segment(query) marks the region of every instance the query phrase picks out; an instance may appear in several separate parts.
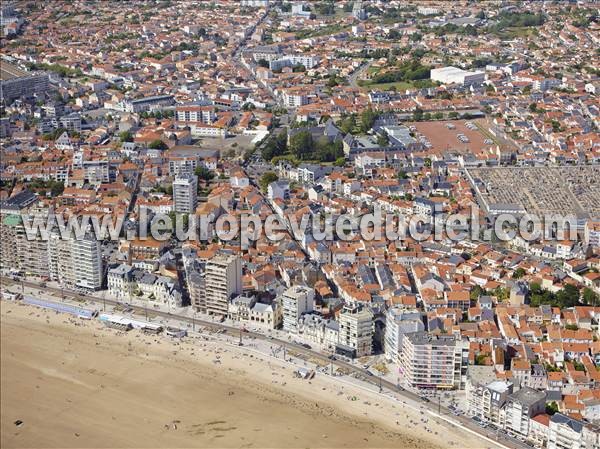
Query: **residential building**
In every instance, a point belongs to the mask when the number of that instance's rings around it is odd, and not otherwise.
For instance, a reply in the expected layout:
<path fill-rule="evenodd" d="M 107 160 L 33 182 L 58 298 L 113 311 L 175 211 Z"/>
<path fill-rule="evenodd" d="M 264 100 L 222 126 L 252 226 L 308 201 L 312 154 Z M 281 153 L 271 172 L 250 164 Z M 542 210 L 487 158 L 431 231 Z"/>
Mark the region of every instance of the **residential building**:
<path fill-rule="evenodd" d="M 339 316 L 339 341 L 335 352 L 353 358 L 358 358 L 371 355 L 373 347 L 374 326 L 373 313 L 367 308 L 357 304 L 346 304 Z"/>
<path fill-rule="evenodd" d="M 314 289 L 306 286 L 298 285 L 289 288 L 282 294 L 279 300 L 283 308 L 283 329 L 288 332 L 295 334 L 298 333 L 298 325 L 300 318 L 303 314 L 312 312 L 314 309 Z"/>
<path fill-rule="evenodd" d="M 47 74 L 43 73 L 37 73 L 27 72 L 3 60 L 2 63 L 2 70 L 0 70 L 0 88 L 2 101 L 9 106 L 15 99 L 23 99 L 35 96 L 42 98 L 44 94 L 48 91 L 49 85 L 49 78 Z"/>
<path fill-rule="evenodd" d="M 384 340 L 384 352 L 387 359 L 396 363 L 399 363 L 399 356 L 402 349 L 402 343 L 405 335 L 411 333 L 425 331 L 423 320 L 421 318 L 421 313 L 417 310 L 406 310 L 398 308 L 390 308 L 386 313 L 386 322 Z"/>
<path fill-rule="evenodd" d="M 174 208 L 175 212 L 180 213 L 193 214 L 195 211 L 198 203 L 197 196 L 197 191 L 198 187 L 197 180 L 197 175 L 191 175 L 178 176 L 173 183 L 173 192 Z"/>
<path fill-rule="evenodd" d="M 478 417 L 482 420 L 493 424 L 499 427 L 504 427 L 504 407 L 507 401 L 508 397 L 513 391 L 513 384 L 510 382 L 498 380 L 484 385 L 473 385 L 469 382 L 466 389 L 469 415 Z"/>
<path fill-rule="evenodd" d="M 541 392 L 528 387 L 524 387 L 508 396 L 505 408 L 505 428 L 508 430 L 520 435 L 527 436 L 529 432 L 529 422 L 532 417 L 544 412 L 545 408 L 546 396 L 545 392 Z"/>
<path fill-rule="evenodd" d="M 50 265 L 50 278 L 70 288 L 82 288 L 90 290 L 98 290 L 102 287 L 104 275 L 103 264 L 100 243 L 94 236 L 87 234 L 82 239 L 74 238 L 62 238 L 56 233 L 52 233 L 48 242 L 48 246 Z"/>
<path fill-rule="evenodd" d="M 239 257 L 235 255 L 218 254 L 207 261 L 204 280 L 205 284 L 205 290 L 206 312 L 213 315 L 218 315 L 224 317 L 228 315 L 229 302 L 231 298 L 241 293 L 242 289 L 241 277 L 242 273 L 241 266 L 241 261 Z"/>
<path fill-rule="evenodd" d="M 422 332 L 417 332 L 412 334 L 407 334 L 403 344 L 400 356 L 400 371 L 409 386 L 414 388 L 433 389 L 464 389 L 465 385 L 468 363 L 468 343 L 449 335 L 435 335 Z"/>
<path fill-rule="evenodd" d="M 588 449 L 583 440 L 583 436 L 585 423 L 576 419 L 572 418 L 561 413 L 556 413 L 551 416 L 549 423 L 549 434 L 547 446 L 548 449 Z"/>

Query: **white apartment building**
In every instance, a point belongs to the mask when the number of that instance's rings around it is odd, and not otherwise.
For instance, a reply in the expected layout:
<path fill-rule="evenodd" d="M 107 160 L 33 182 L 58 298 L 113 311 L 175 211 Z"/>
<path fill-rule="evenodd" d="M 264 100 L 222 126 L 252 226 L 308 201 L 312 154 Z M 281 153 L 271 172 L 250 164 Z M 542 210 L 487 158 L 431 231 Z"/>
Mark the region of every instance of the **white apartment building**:
<path fill-rule="evenodd" d="M 82 162 L 82 167 L 85 172 L 85 180 L 91 184 L 98 185 L 102 183 L 107 183 L 111 182 L 110 170 L 110 166 L 108 160 L 87 160 Z"/>
<path fill-rule="evenodd" d="M 306 93 L 295 90 L 287 90 L 283 92 L 282 97 L 285 107 L 297 107 L 305 105 L 309 103 L 308 97 Z"/>
<path fill-rule="evenodd" d="M 188 123 L 201 123 L 210 124 L 217 120 L 217 116 L 214 106 L 210 105 L 211 106 L 203 105 L 205 106 L 195 105 L 184 105 L 176 107 L 176 118 L 178 126 L 187 126 Z"/>
<path fill-rule="evenodd" d="M 57 281 L 66 286 L 71 288 L 75 288 L 79 287 L 91 290 L 99 290 L 102 286 L 104 271 L 100 243 L 97 239 L 92 236 L 88 235 L 81 239 L 74 238 L 66 239 L 62 239 L 58 234 L 52 233 L 48 242 L 50 278 Z"/>
<path fill-rule="evenodd" d="M 417 332 L 412 334 L 407 334 L 403 341 L 402 350 L 400 354 L 400 371 L 409 386 L 414 388 L 435 389 L 463 389 L 465 385 L 468 363 L 468 342 L 464 342 L 449 335 L 434 335 L 423 332 Z"/>
<path fill-rule="evenodd" d="M 306 286 L 299 285 L 291 287 L 282 294 L 279 300 L 283 308 L 283 329 L 288 332 L 295 334 L 298 334 L 298 325 L 300 318 L 303 314 L 312 312 L 314 309 L 314 289 L 308 287 Z"/>
<path fill-rule="evenodd" d="M 187 174 L 189 175 L 180 176 L 175 179 L 173 183 L 173 199 L 175 212 L 180 213 L 194 214 L 198 202 L 197 197 L 197 176 Z"/>
<path fill-rule="evenodd" d="M 193 174 L 198 166 L 200 165 L 200 158 L 194 154 L 190 156 L 180 156 L 182 157 L 173 156 L 169 157 L 168 164 L 169 162 L 169 176 L 177 176 Z"/>
<path fill-rule="evenodd" d="M 204 279 L 205 285 L 205 294 L 206 312 L 212 315 L 217 315 L 227 317 L 230 299 L 240 294 L 242 290 L 242 276 L 241 261 L 239 256 L 220 254 L 215 256 L 206 263 Z"/>
<path fill-rule="evenodd" d="M 339 341 L 335 352 L 353 358 L 359 358 L 365 356 L 371 355 L 373 343 L 374 327 L 373 313 L 367 308 L 352 304 L 346 304 L 339 317 Z"/>
<path fill-rule="evenodd" d="M 584 232 L 584 242 L 589 245 L 600 249 L 600 220 L 588 220 L 585 225 Z"/>
<path fill-rule="evenodd" d="M 303 65 L 307 69 L 311 69 L 318 65 L 320 61 L 319 57 L 317 56 L 301 54 L 296 54 L 294 55 L 288 55 L 284 56 L 280 59 L 274 59 L 269 61 L 271 70 L 278 70 L 284 67 L 292 67 L 298 65 Z"/>
<path fill-rule="evenodd" d="M 524 436 L 528 436 L 529 430 L 530 418 L 545 412 L 546 393 L 535 390 L 529 387 L 524 387 L 509 395 L 505 407 L 505 429 Z"/>
<path fill-rule="evenodd" d="M 403 338 L 405 334 L 424 331 L 424 324 L 421 318 L 421 313 L 417 310 L 405 310 L 398 308 L 389 308 L 386 313 L 386 324 L 384 338 L 384 352 L 387 359 L 395 363 L 399 363 L 399 355 L 401 351 Z"/>
<path fill-rule="evenodd" d="M 507 401 L 508 397 L 513 391 L 513 384 L 509 382 L 497 380 L 485 385 L 473 385 L 468 381 L 466 391 L 468 406 L 468 412 L 470 416 L 478 417 L 485 422 L 489 422 L 503 429 L 505 420 L 504 407 Z"/>
<path fill-rule="evenodd" d="M 323 349 L 329 350 L 335 348 L 339 340 L 339 323 L 333 319 L 328 319 L 316 313 L 308 313 L 301 316 L 299 322 L 299 332 L 301 333 L 304 340 L 317 344 Z"/>
<path fill-rule="evenodd" d="M 560 413 L 556 413 L 550 418 L 549 425 L 549 431 L 547 447 L 549 449 L 589 449 L 583 438 L 585 424 L 581 421 L 569 417 Z M 590 449 L 595 446 L 589 446 Z"/>
<path fill-rule="evenodd" d="M 107 273 L 107 285 L 109 293 L 113 297 L 126 300 L 130 299 L 133 292 L 133 267 L 125 264 L 121 264 L 116 267 L 109 269 Z"/>

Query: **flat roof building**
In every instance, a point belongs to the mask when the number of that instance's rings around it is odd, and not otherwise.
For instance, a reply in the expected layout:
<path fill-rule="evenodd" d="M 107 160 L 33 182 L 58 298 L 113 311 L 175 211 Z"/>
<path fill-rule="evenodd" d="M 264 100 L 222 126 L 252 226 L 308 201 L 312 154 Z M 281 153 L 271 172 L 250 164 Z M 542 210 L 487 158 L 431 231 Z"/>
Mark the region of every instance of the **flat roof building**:
<path fill-rule="evenodd" d="M 466 71 L 456 67 L 450 66 L 448 67 L 444 67 L 431 70 L 431 79 L 434 81 L 438 81 L 444 84 L 457 84 L 465 86 L 468 86 L 476 84 L 482 84 L 485 79 L 485 73 L 477 71 L 478 72 Z"/>
<path fill-rule="evenodd" d="M 0 98 L 4 104 L 8 105 L 17 99 L 27 98 L 35 96 L 42 96 L 48 91 L 49 85 L 49 78 L 47 74 L 43 73 L 26 72 L 18 67 L 8 63 L 6 61 L 2 61 L 0 69 Z"/>

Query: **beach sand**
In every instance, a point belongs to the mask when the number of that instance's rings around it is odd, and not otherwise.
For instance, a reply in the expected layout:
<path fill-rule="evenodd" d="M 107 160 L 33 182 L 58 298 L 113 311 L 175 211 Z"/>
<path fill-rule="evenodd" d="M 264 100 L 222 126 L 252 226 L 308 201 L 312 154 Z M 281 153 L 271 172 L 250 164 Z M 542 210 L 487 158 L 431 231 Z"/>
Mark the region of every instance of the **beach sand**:
<path fill-rule="evenodd" d="M 486 447 L 491 445 L 470 434 L 435 423 L 431 417 L 424 423 L 425 416 L 352 385 L 342 385 L 334 379 L 319 373 L 311 382 L 295 378 L 289 364 L 218 342 L 188 337 L 181 342 L 166 337 L 145 335 L 138 331 L 122 333 L 106 328 L 97 321 L 83 321 L 28 306 L 1 301 L 1 448 L 100 447 L 210 447 L 300 448 L 309 447 L 381 447 L 418 448 L 453 447 Z"/>

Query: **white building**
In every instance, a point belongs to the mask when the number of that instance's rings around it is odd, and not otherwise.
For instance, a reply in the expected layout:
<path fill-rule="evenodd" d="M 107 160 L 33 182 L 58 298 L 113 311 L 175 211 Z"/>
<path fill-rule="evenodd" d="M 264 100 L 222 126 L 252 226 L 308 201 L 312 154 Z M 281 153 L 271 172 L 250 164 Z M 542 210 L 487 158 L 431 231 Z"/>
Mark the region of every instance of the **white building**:
<path fill-rule="evenodd" d="M 421 313 L 417 310 L 404 310 L 397 308 L 390 308 L 386 313 L 386 323 L 384 339 L 384 352 L 387 359 L 396 363 L 399 363 L 399 355 L 401 351 L 403 338 L 405 334 L 424 331 L 424 324 L 421 318 Z"/>
<path fill-rule="evenodd" d="M 304 340 L 317 344 L 323 349 L 334 349 L 339 340 L 339 323 L 332 319 L 327 319 L 320 315 L 315 313 L 308 313 L 301 316 L 299 322 L 299 330 Z"/>
<path fill-rule="evenodd" d="M 475 85 L 484 83 L 486 73 L 477 71 L 478 72 L 466 71 L 456 67 L 448 66 L 450 67 L 444 67 L 431 70 L 431 79 L 434 81 L 438 81 L 444 84 L 457 84 L 465 86 Z"/>
<path fill-rule="evenodd" d="M 240 294 L 242 290 L 242 284 L 241 280 L 242 274 L 240 258 L 234 255 L 228 255 L 220 254 L 207 261 L 204 275 L 206 311 L 210 314 L 226 317 L 228 313 L 229 302 L 231 298 Z"/>
<path fill-rule="evenodd" d="M 206 105 L 203 106 L 199 105 L 184 105 L 176 107 L 176 117 L 178 126 L 187 126 L 191 123 L 201 123 L 210 124 L 217 120 L 217 116 L 214 106 Z"/>
<path fill-rule="evenodd" d="M 52 234 L 48 242 L 50 278 L 70 288 L 83 288 L 91 290 L 99 290 L 102 286 L 104 272 L 100 244 L 98 240 L 92 236 L 87 235 L 81 239 L 74 238 L 64 239 L 60 238 L 57 234 Z"/>
<path fill-rule="evenodd" d="M 528 387 L 524 387 L 508 396 L 505 408 L 505 428 L 510 431 L 523 436 L 527 436 L 529 432 L 530 417 L 531 418 L 545 411 L 546 394 Z"/>
<path fill-rule="evenodd" d="M 505 420 L 504 407 L 509 396 L 513 391 L 513 384 L 509 382 L 497 380 L 485 385 L 473 385 L 468 381 L 466 391 L 469 416 L 478 417 L 482 420 L 493 424 L 503 429 Z"/>
<path fill-rule="evenodd" d="M 173 183 L 173 199 L 175 212 L 181 213 L 194 214 L 198 202 L 197 197 L 197 176 L 193 175 L 184 175 L 176 178 Z"/>
<path fill-rule="evenodd" d="M 270 200 L 280 199 L 285 200 L 289 199 L 290 192 L 289 183 L 284 180 L 279 180 L 273 182 L 268 185 L 268 191 L 267 193 Z"/>
<path fill-rule="evenodd" d="M 418 332 L 411 334 L 407 334 L 403 341 L 402 350 L 400 354 L 400 370 L 408 385 L 414 388 L 461 389 L 465 387 L 469 352 L 468 343 L 449 335 L 435 335 L 424 332 Z"/>
<path fill-rule="evenodd" d="M 335 352 L 353 358 L 359 358 L 365 356 L 371 355 L 373 343 L 374 327 L 373 313 L 368 308 L 357 305 L 347 304 L 339 315 L 339 341 Z"/>
<path fill-rule="evenodd" d="M 548 449 L 589 449 L 583 438 L 585 424 L 581 421 L 574 419 L 560 413 L 556 413 L 550 418 L 549 425 L 549 436 L 547 446 Z M 590 449 L 595 446 L 589 446 Z"/>
<path fill-rule="evenodd" d="M 298 331 L 298 323 L 302 315 L 314 311 L 314 289 L 304 286 L 298 285 L 291 287 L 282 294 L 280 298 L 280 302 L 283 308 L 283 329 L 288 332 L 296 334 Z"/>

